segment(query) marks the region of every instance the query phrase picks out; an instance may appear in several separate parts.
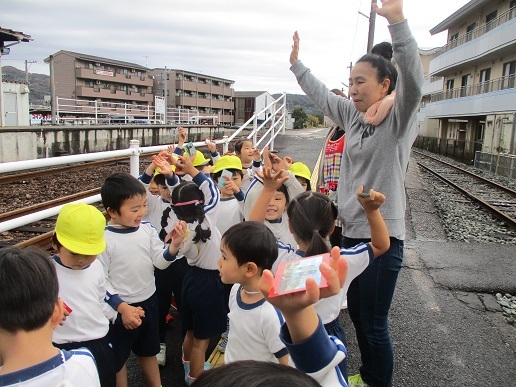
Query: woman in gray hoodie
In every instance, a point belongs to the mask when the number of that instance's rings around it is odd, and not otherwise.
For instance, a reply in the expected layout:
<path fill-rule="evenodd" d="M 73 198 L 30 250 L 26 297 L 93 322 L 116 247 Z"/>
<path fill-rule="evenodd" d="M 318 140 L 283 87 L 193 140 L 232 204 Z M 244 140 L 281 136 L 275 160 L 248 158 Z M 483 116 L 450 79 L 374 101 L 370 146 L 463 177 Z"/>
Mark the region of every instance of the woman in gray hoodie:
<path fill-rule="evenodd" d="M 389 60 L 374 54 L 365 54 L 353 67 L 350 78 L 350 101 L 334 95 L 298 60 L 299 36 L 295 32 L 292 52 L 290 57 L 291 69 L 305 93 L 339 126 L 345 129 L 347 138 L 341 165 L 338 189 L 339 217 L 343 220 L 343 247 L 351 247 L 370 238 L 367 219 L 356 198 L 356 192 L 362 184 L 366 190 L 374 189 L 384 193 L 387 199 L 381 210 L 389 230 L 391 246 L 387 252 L 378 258 L 358 277 L 352 283 L 348 292 L 348 309 L 356 330 L 362 363 L 359 374 L 350 377 L 351 383 L 364 382 L 372 386 L 390 386 L 392 382 L 393 362 L 393 352 L 387 318 L 403 256 L 405 233 L 405 198 L 404 183 L 411 147 L 418 133 L 416 115 L 421 97 L 423 73 L 417 45 L 403 16 L 403 0 L 383 0 L 381 6 L 373 5 L 375 12 L 387 19 L 392 39 L 393 57 L 398 67 L 398 72 Z"/>

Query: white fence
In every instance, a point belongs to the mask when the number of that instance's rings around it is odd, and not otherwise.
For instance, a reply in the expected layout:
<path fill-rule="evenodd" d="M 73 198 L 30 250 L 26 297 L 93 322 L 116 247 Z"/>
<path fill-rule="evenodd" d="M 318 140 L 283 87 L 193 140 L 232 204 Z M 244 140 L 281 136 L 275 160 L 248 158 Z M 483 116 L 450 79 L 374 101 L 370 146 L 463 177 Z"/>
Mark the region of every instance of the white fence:
<path fill-rule="evenodd" d="M 12 162 L 0 163 L 0 173 L 6 173 L 19 172 L 24 170 L 35 169 L 96 160 L 103 160 L 115 157 L 130 156 L 130 174 L 136 177 L 140 174 L 139 167 L 139 155 L 168 149 L 169 145 L 162 145 L 147 147 L 139 147 L 139 140 L 132 140 L 129 149 L 74 155 Z M 272 151 L 274 147 L 274 138 L 285 131 L 287 114 L 286 107 L 286 93 L 260 111 L 256 113 L 232 135 L 215 141 L 218 144 L 222 144 L 224 153 L 228 151 L 230 142 L 242 132 L 247 126 L 252 124 L 253 130 L 246 138 L 253 139 L 254 146 L 262 148 L 268 145 Z M 50 217 L 58 214 L 62 206 L 58 206 L 29 215 L 6 221 L 0 223 L 0 232 L 2 232 Z M 90 204 L 101 200 L 100 195 L 95 195 L 78 201 Z M 264 113 L 271 113 L 262 124 L 257 125 L 257 117 Z M 195 148 L 201 148 L 206 146 L 205 142 L 194 142 Z"/>

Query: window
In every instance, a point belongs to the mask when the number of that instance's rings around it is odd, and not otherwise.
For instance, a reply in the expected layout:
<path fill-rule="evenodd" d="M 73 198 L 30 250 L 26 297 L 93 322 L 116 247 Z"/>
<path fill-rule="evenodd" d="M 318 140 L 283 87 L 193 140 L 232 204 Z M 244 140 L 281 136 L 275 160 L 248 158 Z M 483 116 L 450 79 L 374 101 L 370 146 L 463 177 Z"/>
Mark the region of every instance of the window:
<path fill-rule="evenodd" d="M 511 1 L 509 6 L 510 10 L 508 18 L 510 20 L 515 17 L 516 17 L 516 0 L 512 0 L 514 1 Z"/>
<path fill-rule="evenodd" d="M 476 22 L 475 22 L 471 24 L 467 27 L 466 42 L 467 42 L 471 41 L 474 37 L 473 31 L 475 30 L 476 26 Z"/>
<path fill-rule="evenodd" d="M 486 15 L 485 23 L 486 25 L 486 32 L 488 32 L 495 28 L 496 26 L 495 20 L 497 16 L 497 12 L 496 10 Z"/>
<path fill-rule="evenodd" d="M 465 75 L 463 75 L 461 79 L 461 87 L 460 96 L 463 97 L 467 96 L 471 93 L 469 93 L 469 88 L 471 75 L 469 74 Z"/>
<path fill-rule="evenodd" d="M 450 37 L 451 48 L 453 48 L 457 46 L 458 32 L 454 34 Z"/>
<path fill-rule="evenodd" d="M 516 60 L 504 64 L 503 67 L 503 72 L 502 89 L 514 88 L 515 87 L 516 65 Z"/>
<path fill-rule="evenodd" d="M 446 99 L 448 99 L 453 98 L 453 97 L 454 79 L 448 79 L 446 82 Z"/>
<path fill-rule="evenodd" d="M 485 93 L 489 92 L 489 83 L 491 70 L 492 69 L 488 68 L 480 71 L 480 76 L 479 83 L 480 81 L 479 89 L 479 93 Z"/>

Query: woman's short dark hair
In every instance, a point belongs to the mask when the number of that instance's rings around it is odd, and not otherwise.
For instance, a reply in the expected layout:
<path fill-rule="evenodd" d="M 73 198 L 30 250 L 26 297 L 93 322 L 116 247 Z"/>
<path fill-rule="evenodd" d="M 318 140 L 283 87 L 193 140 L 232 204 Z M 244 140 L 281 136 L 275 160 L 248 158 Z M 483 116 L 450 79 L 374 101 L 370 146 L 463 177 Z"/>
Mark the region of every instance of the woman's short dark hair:
<path fill-rule="evenodd" d="M 391 62 L 392 54 L 392 45 L 387 42 L 383 42 L 374 46 L 370 54 L 366 54 L 359 59 L 356 63 L 366 62 L 368 63 L 377 70 L 377 78 L 378 82 L 382 82 L 385 78 L 390 80 L 390 85 L 387 93 L 390 94 L 395 90 L 398 74 L 396 68 Z"/>
<path fill-rule="evenodd" d="M 59 288 L 56 270 L 47 253 L 41 250 L 30 247 L 24 249 L 16 247 L 5 247 L 0 250 L 0 311 L 0 328 L 12 333 L 22 330 L 27 332 L 39 329 L 46 325 L 52 316 L 58 297 Z"/>
<path fill-rule="evenodd" d="M 333 229 L 338 212 L 337 208 L 327 196 L 317 192 L 307 191 L 296 196 L 289 204 L 287 211 L 290 227 L 300 240 L 310 243 L 305 256 L 309 256 L 329 252 L 325 239 Z"/>
<path fill-rule="evenodd" d="M 118 213 L 124 201 L 137 196 L 146 196 L 146 190 L 143 184 L 134 177 L 127 173 L 118 172 L 112 174 L 106 178 L 101 188 L 101 194 L 103 205 L 106 210 L 110 209 Z"/>
<path fill-rule="evenodd" d="M 260 269 L 271 269 L 273 264 L 278 256 L 278 250 L 277 241 L 274 235 L 270 229 L 262 223 L 253 221 L 247 221 L 233 225 L 226 231 L 222 237 L 222 242 L 236 259 L 239 266 L 251 262 L 255 263 Z"/>
<path fill-rule="evenodd" d="M 196 243 L 200 241 L 205 242 L 211 237 L 211 229 L 203 229 L 201 226 L 205 218 L 204 207 L 204 202 L 205 198 L 203 193 L 197 185 L 193 182 L 182 181 L 179 185 L 174 188 L 171 195 L 171 202 L 173 210 L 178 219 L 190 223 L 198 220 L 198 224 L 195 229 L 196 234 L 192 241 Z M 195 200 L 195 203 L 184 205 L 173 205 Z"/>
<path fill-rule="evenodd" d="M 237 387 L 289 387 L 293 386 L 300 387 L 320 387 L 319 383 L 303 372 L 293 367 L 270 362 L 264 362 L 252 360 L 247 360 L 243 361 L 237 361 L 203 372 L 192 385 L 196 387 L 224 387 L 228 386 Z"/>

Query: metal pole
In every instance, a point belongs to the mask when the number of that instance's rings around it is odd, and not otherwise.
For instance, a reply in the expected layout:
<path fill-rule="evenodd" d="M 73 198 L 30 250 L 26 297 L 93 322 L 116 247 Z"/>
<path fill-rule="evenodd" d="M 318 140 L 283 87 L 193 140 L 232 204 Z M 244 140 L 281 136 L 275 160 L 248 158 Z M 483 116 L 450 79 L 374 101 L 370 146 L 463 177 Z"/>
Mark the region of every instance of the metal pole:
<path fill-rule="evenodd" d="M 253 125 L 253 145 L 257 143 L 257 115 L 255 110 L 254 114 Z"/>
<path fill-rule="evenodd" d="M 135 139 L 131 140 L 130 141 L 130 148 L 132 152 L 131 151 L 130 160 L 130 174 L 135 177 L 139 176 L 139 140 L 133 140 Z"/>
<path fill-rule="evenodd" d="M 167 68 L 165 65 L 164 69 L 165 71 L 164 88 L 165 106 L 165 118 L 164 120 L 166 125 L 168 121 L 167 119 L 168 113 L 168 75 Z"/>
<path fill-rule="evenodd" d="M 2 65 L 1 63 L 1 52 L 0 54 L 0 127 L 4 127 L 5 126 L 4 117 L 4 104 L 3 85 Z"/>
<path fill-rule="evenodd" d="M 50 74 L 51 96 L 51 120 L 53 125 L 57 125 L 56 114 L 56 106 L 57 100 L 56 102 L 55 83 L 54 70 L 53 55 L 50 55 L 49 60 L 50 70 Z"/>
<path fill-rule="evenodd" d="M 368 44 L 367 42 L 367 52 L 370 53 L 373 47 L 374 43 L 374 36 L 375 24 L 376 14 L 373 9 L 373 4 L 377 4 L 377 0 L 372 0 L 371 3 L 371 7 L 369 21 Z"/>
<path fill-rule="evenodd" d="M 287 110 L 286 91 L 283 95 L 283 116 L 283 124 L 282 134 L 285 134 L 287 122 Z"/>

